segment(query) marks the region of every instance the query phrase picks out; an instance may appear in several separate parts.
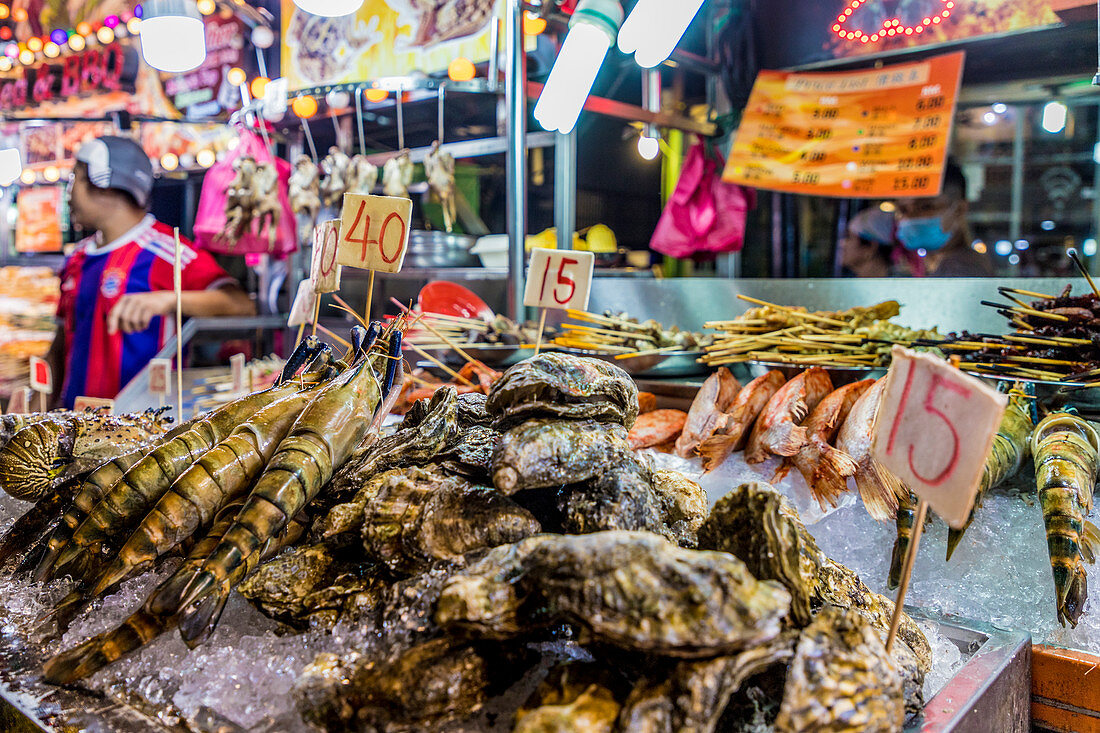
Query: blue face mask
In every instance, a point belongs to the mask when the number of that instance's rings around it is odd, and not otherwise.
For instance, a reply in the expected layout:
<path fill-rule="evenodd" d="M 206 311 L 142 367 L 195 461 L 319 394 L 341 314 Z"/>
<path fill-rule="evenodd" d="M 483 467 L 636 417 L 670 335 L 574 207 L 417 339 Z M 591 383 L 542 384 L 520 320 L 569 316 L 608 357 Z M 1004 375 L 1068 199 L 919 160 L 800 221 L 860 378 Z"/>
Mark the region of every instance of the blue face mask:
<path fill-rule="evenodd" d="M 943 229 L 943 220 L 942 215 L 922 218 L 906 219 L 898 223 L 896 236 L 905 248 L 913 251 L 923 249 L 930 252 L 941 249 L 950 241 L 952 233 Z"/>

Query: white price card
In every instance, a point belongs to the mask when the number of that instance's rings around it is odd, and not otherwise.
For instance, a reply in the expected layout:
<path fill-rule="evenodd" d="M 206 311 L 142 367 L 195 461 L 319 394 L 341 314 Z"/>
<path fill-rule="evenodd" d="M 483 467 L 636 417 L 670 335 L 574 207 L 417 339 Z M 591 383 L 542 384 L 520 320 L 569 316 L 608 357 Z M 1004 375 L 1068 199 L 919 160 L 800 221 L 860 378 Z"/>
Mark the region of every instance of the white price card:
<path fill-rule="evenodd" d="M 344 195 L 340 223 L 340 233 L 337 260 L 338 264 L 364 269 L 393 273 L 401 271 L 407 249 L 409 237 L 409 223 L 412 211 L 412 201 L 407 198 L 348 193 Z"/>
<path fill-rule="evenodd" d="M 30 356 L 30 386 L 36 391 L 46 394 L 53 394 L 52 371 L 48 362 L 40 357 Z"/>
<path fill-rule="evenodd" d="M 30 387 L 20 387 L 14 391 L 8 405 L 8 414 L 24 414 L 28 413 L 31 396 L 32 391 Z"/>
<path fill-rule="evenodd" d="M 307 278 L 300 282 L 288 319 L 288 327 L 300 326 L 310 323 L 313 316 L 316 297 L 311 280 Z"/>
<path fill-rule="evenodd" d="M 997 392 L 976 378 L 966 374 L 937 357 L 894 346 L 892 360 L 873 430 L 872 455 L 922 499 L 953 528 L 962 528 L 970 514 L 983 470 L 1007 403 L 1007 396 Z"/>
<path fill-rule="evenodd" d="M 341 265 L 337 263 L 337 253 L 339 241 L 340 220 L 330 220 L 321 223 L 314 229 L 313 246 L 311 262 L 311 276 L 315 293 L 329 293 L 338 291 L 340 287 Z"/>
<path fill-rule="evenodd" d="M 246 356 L 242 353 L 238 353 L 230 356 L 231 376 L 231 390 L 233 394 L 242 394 L 245 390 L 246 383 L 245 374 Z"/>
<path fill-rule="evenodd" d="M 593 253 L 564 250 L 551 250 L 536 248 L 532 252 L 524 296 L 524 305 L 532 307 L 587 310 L 594 263 Z"/>
<path fill-rule="evenodd" d="M 170 393 L 170 377 L 172 366 L 171 360 L 166 358 L 155 358 L 150 360 L 149 365 L 149 390 L 151 394 L 164 396 Z"/>
<path fill-rule="evenodd" d="M 74 411 L 81 412 L 88 410 L 98 411 L 109 414 L 113 412 L 115 403 L 113 399 L 100 398 L 85 396 L 77 396 L 74 401 Z"/>

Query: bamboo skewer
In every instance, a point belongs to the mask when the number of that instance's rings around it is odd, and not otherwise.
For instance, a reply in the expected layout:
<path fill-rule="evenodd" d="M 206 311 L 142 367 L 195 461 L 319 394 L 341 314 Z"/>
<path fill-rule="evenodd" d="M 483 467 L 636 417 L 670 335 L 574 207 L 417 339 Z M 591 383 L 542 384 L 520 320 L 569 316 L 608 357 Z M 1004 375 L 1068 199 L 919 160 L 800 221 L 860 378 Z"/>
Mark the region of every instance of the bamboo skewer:
<path fill-rule="evenodd" d="M 737 297 L 742 300 L 758 305 L 772 308 L 784 312 L 788 313 L 797 318 L 801 318 L 843 327 L 847 327 L 849 323 L 808 312 L 799 310 L 791 307 L 778 305 L 746 296 L 738 293 Z"/>
<path fill-rule="evenodd" d="M 480 362 L 469 355 L 456 344 L 431 326 L 422 319 L 418 323 L 443 340 L 446 344 L 468 362 L 480 366 Z M 406 314 L 410 315 L 414 312 L 395 298 L 391 297 L 391 301 L 399 307 Z"/>
<path fill-rule="evenodd" d="M 1097 298 L 1100 298 L 1100 292 L 1084 264 L 1080 259 L 1076 250 L 1070 248 L 1067 253 L 1088 283 L 1093 292 Z"/>
<path fill-rule="evenodd" d="M 414 344 L 408 343 L 407 346 L 423 358 L 426 359 L 451 376 L 454 380 L 471 387 L 475 386 L 474 384 L 454 370 L 448 367 L 440 361 Z"/>
<path fill-rule="evenodd" d="M 1010 292 L 1028 297 L 1032 297 L 1042 300 L 1054 300 L 1055 296 L 1017 288 L 1009 288 L 1005 286 L 1002 286 L 997 288 L 999 292 Z"/>
<path fill-rule="evenodd" d="M 624 354 L 618 354 L 614 357 L 616 360 L 654 355 L 680 350 L 682 348 L 676 344 L 671 346 L 632 352 Z"/>
<path fill-rule="evenodd" d="M 1014 307 L 983 300 L 981 304 L 999 309 L 999 310 L 1018 315 L 1025 315 L 1063 322 L 1069 322 L 1070 319 L 1066 316 L 1059 314 L 1050 313 L 1026 307 Z"/>

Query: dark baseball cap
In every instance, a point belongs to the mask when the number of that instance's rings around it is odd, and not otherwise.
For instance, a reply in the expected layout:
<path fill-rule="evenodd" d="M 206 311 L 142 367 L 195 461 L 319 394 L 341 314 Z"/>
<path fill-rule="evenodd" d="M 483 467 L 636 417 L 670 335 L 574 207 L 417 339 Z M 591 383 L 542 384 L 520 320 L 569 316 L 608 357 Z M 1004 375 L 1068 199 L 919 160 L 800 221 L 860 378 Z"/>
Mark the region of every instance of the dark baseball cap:
<path fill-rule="evenodd" d="M 141 147 L 133 139 L 117 136 L 103 136 L 85 142 L 79 149 L 76 155 L 76 161 L 87 164 L 89 181 L 97 188 L 122 190 L 132 195 L 139 205 L 145 207 L 148 203 L 153 183 L 153 171 L 151 162 Z"/>

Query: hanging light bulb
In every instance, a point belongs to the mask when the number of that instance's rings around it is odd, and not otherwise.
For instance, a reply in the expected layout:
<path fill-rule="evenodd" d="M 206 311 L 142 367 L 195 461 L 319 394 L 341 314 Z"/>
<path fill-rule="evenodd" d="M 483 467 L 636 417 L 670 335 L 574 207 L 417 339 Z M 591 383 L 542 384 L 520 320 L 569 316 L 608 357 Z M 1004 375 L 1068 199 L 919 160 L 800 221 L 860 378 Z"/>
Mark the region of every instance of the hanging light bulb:
<path fill-rule="evenodd" d="M 644 68 L 652 68 L 666 60 L 672 53 L 702 5 L 704 0 L 681 0 L 671 3 L 661 0 L 640 0 L 624 23 L 618 36 L 618 48 L 625 54 L 635 53 L 635 61 Z"/>
<path fill-rule="evenodd" d="M 216 160 L 216 155 L 214 151 L 208 148 L 199 151 L 196 156 L 196 160 L 200 166 L 207 168 L 211 167 Z"/>
<path fill-rule="evenodd" d="M 47 166 L 43 172 L 43 176 L 46 181 L 52 183 L 59 181 L 60 177 L 60 169 L 56 166 Z"/>
<path fill-rule="evenodd" d="M 84 50 L 86 46 L 86 41 L 84 37 L 77 34 L 75 34 L 70 37 L 68 42 L 71 50 L 78 52 Z"/>
<path fill-rule="evenodd" d="M 35 171 L 28 169 L 24 169 L 20 175 L 19 178 L 22 183 L 26 185 L 31 185 L 35 183 L 37 177 Z"/>
<path fill-rule="evenodd" d="M 638 140 L 637 146 L 639 155 L 647 161 L 655 159 L 659 153 L 659 142 L 657 138 L 642 134 Z"/>
<path fill-rule="evenodd" d="M 369 102 L 380 102 L 386 100 L 390 93 L 384 89 L 374 88 L 366 89 L 365 96 Z"/>
<path fill-rule="evenodd" d="M 271 47 L 275 40 L 275 33 L 270 27 L 263 25 L 258 25 L 251 31 L 251 38 L 253 45 L 259 48 L 264 49 Z"/>
<path fill-rule="evenodd" d="M 1068 110 L 1065 104 L 1057 101 L 1051 101 L 1044 106 L 1042 114 L 1042 126 L 1045 131 L 1053 134 L 1061 132 L 1065 128 Z"/>
<path fill-rule="evenodd" d="M 355 12 L 363 5 L 363 0 L 294 0 L 294 4 L 301 10 L 312 15 L 327 17 L 336 17 L 350 14 Z"/>
<path fill-rule="evenodd" d="M 146 62 L 155 69 L 171 73 L 181 73 L 198 67 L 205 59 L 206 55 L 204 23 L 194 0 L 147 0 L 143 5 L 141 29 L 141 40 L 142 52 Z"/>
<path fill-rule="evenodd" d="M 161 168 L 166 171 L 173 171 L 178 168 L 180 161 L 178 157 L 174 153 L 168 152 L 163 155 L 160 160 Z"/>
<path fill-rule="evenodd" d="M 239 67 L 231 67 L 226 74 L 226 81 L 235 87 L 238 87 L 245 83 L 247 76 L 245 71 Z"/>
<path fill-rule="evenodd" d="M 534 117 L 544 129 L 568 133 L 573 129 L 601 66 L 612 43 L 623 17 L 622 8 L 617 0 L 581 0 L 570 21 L 568 33 L 534 110 Z"/>
<path fill-rule="evenodd" d="M 20 154 L 18 149 L 13 147 L 0 150 L 0 186 L 9 186 L 19 179 L 22 169 Z"/>

